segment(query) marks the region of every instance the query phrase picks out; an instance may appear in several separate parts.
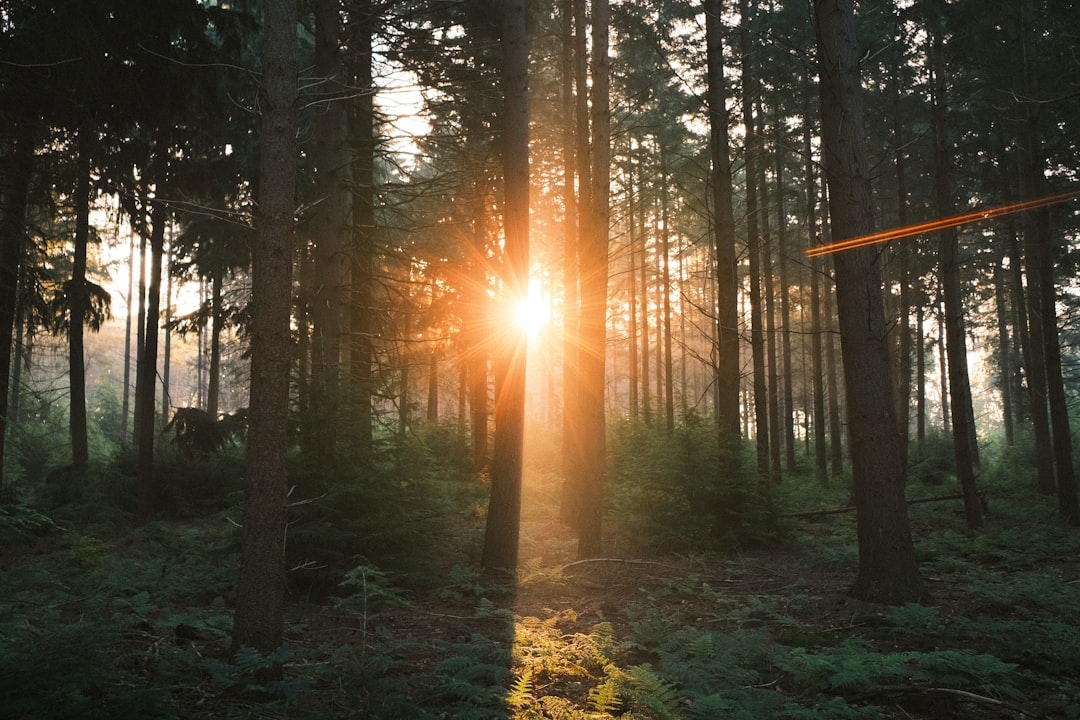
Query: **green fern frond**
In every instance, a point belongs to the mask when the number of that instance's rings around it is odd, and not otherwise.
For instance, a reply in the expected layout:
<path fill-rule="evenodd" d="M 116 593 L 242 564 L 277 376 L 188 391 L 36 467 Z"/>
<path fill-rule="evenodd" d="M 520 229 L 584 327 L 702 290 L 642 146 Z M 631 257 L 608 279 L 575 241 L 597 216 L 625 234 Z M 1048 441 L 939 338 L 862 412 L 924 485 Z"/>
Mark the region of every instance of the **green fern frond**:
<path fill-rule="evenodd" d="M 631 687 L 632 695 L 632 702 L 647 708 L 661 718 L 678 718 L 678 710 L 679 694 L 675 686 L 658 676 L 647 663 L 631 667 L 627 672 Z"/>

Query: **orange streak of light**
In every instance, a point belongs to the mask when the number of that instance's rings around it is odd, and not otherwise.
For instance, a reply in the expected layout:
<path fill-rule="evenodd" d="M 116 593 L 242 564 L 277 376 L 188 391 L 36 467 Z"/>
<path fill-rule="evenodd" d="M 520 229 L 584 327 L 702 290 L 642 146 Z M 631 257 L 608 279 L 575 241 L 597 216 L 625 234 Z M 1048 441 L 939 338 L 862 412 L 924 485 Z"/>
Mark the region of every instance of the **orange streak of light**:
<path fill-rule="evenodd" d="M 984 209 L 951 217 L 903 227 L 822 245 L 805 251 L 805 255 L 811 258 L 889 241 L 967 224 L 1062 203 L 1080 196 L 1080 191 L 1073 191 L 1032 200 L 1019 202 L 994 208 Z"/>

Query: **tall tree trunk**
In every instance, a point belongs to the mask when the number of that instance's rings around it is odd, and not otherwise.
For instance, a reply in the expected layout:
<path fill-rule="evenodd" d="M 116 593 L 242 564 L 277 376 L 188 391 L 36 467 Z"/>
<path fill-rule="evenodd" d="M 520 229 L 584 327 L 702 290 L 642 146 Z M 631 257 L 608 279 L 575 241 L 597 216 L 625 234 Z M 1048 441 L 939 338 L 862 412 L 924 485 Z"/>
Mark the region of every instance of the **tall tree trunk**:
<path fill-rule="evenodd" d="M 861 248 L 833 254 L 848 406 L 854 499 L 856 507 L 859 569 L 852 592 L 861 599 L 892 604 L 920 602 L 929 598 L 915 557 L 904 494 L 904 479 L 891 390 L 881 276 L 876 249 Z M 863 123 L 863 111 L 852 0 L 815 0 L 820 79 L 824 163 L 828 180 L 832 237 L 839 240 L 864 236 L 871 230 L 871 199 Z"/>
<path fill-rule="evenodd" d="M 782 478 L 782 430 L 780 424 L 780 390 L 777 348 L 777 336 L 773 265 L 772 238 L 768 209 L 769 203 L 768 182 L 765 170 L 766 158 L 763 152 L 758 164 L 760 197 L 762 210 L 760 214 L 762 262 L 761 273 L 764 308 L 764 326 L 766 343 L 767 401 L 769 440 L 769 478 L 772 483 L 779 483 Z M 764 118 L 759 94 L 755 99 L 758 118 Z"/>
<path fill-rule="evenodd" d="M 634 211 L 635 196 L 636 166 L 631 153 L 627 153 L 630 157 L 630 165 L 628 173 L 628 209 L 627 213 L 629 236 L 629 269 L 628 273 L 629 289 L 629 391 L 630 417 L 635 422 L 639 416 L 639 360 L 638 345 L 639 341 L 638 318 L 637 276 L 638 268 L 638 243 Z"/>
<path fill-rule="evenodd" d="M 168 219 L 168 211 L 164 203 L 153 201 L 151 208 L 151 224 L 149 240 L 151 255 L 151 262 L 146 295 L 146 313 L 143 319 L 143 343 L 138 353 L 136 376 L 134 423 L 135 430 L 138 500 L 138 516 L 143 523 L 151 520 L 155 511 L 156 496 L 153 462 L 156 431 L 155 424 L 155 402 L 157 382 L 158 336 L 160 313 L 161 280 L 164 250 L 165 226 Z M 163 183 L 158 180 L 158 193 L 163 191 Z M 164 177 L 168 172 L 161 169 L 159 177 Z"/>
<path fill-rule="evenodd" d="M 665 394 L 665 429 L 670 436 L 674 431 L 674 389 L 671 318 L 671 294 L 672 290 L 670 269 L 671 259 L 670 235 L 669 197 L 666 158 L 666 154 L 661 147 L 661 219 L 663 230 L 661 236 L 662 270 L 661 296 L 663 317 L 663 348 L 664 356 L 663 371 Z"/>
<path fill-rule="evenodd" d="M 146 328 L 147 282 L 146 262 L 147 258 L 148 233 L 152 233 L 154 220 L 152 217 L 148 218 L 151 230 L 140 233 L 138 258 L 137 262 L 139 270 L 138 281 L 138 297 L 136 317 L 136 349 L 135 353 L 136 379 L 132 429 L 132 442 L 135 447 L 139 448 L 141 431 L 139 419 L 140 415 L 139 373 L 142 372 L 143 358 L 146 346 L 145 332 Z M 150 213 L 143 202 L 144 213 Z"/>
<path fill-rule="evenodd" d="M 211 285 L 211 314 L 210 347 L 208 369 L 206 401 L 206 413 L 212 419 L 217 419 L 220 409 L 221 353 L 221 335 L 224 323 L 223 298 L 223 271 L 219 270 L 214 273 Z"/>
<path fill-rule="evenodd" d="M 129 280 L 126 301 L 125 336 L 123 382 L 121 420 L 121 428 L 119 441 L 122 446 L 126 447 L 129 439 L 130 405 L 131 397 L 131 360 L 133 297 L 135 289 L 135 280 L 134 275 L 136 255 L 135 233 L 131 231 L 129 246 L 128 268 Z"/>
<path fill-rule="evenodd" d="M 935 312 L 937 323 L 937 338 L 940 397 L 942 428 L 945 433 L 951 433 L 952 425 L 951 421 L 952 415 L 950 408 L 951 401 L 948 371 L 947 344 L 945 325 L 945 312 L 943 302 L 939 299 L 935 307 Z"/>
<path fill-rule="evenodd" d="M 565 210 L 562 232 L 563 240 L 563 301 L 562 336 L 563 406 L 561 436 L 562 484 L 560 519 L 567 525 L 576 526 L 580 507 L 578 489 L 580 485 L 578 458 L 581 454 L 579 433 L 574 425 L 579 414 L 578 406 L 579 306 L 578 247 L 580 207 L 578 201 L 575 179 L 583 161 L 579 154 L 588 150 L 578 139 L 587 131 L 585 84 L 587 72 L 585 63 L 584 4 L 573 0 L 560 0 L 559 5 L 562 38 L 561 49 L 561 106 L 564 125 L 562 129 L 563 158 L 561 192 Z M 588 191 L 583 183 L 582 192 Z"/>
<path fill-rule="evenodd" d="M 84 338 L 87 309 L 87 247 L 89 239 L 90 167 L 88 128 L 79 127 L 77 139 L 77 174 L 74 198 L 76 216 L 72 273 L 68 289 L 69 311 L 69 375 L 70 387 L 69 426 L 72 449 L 72 468 L 75 478 L 81 479 L 88 469 L 89 457 L 86 406 L 86 384 L 84 358 Z"/>
<path fill-rule="evenodd" d="M 822 315 L 822 298 L 821 279 L 824 272 L 821 257 L 811 257 L 808 270 L 810 275 L 811 331 L 811 360 L 815 465 L 819 483 L 823 486 L 828 485 L 828 455 L 826 445 L 826 419 L 823 344 L 825 330 Z M 813 124 L 810 111 L 810 82 L 808 69 L 803 79 L 803 89 L 806 97 L 803 115 L 804 190 L 806 210 L 807 244 L 811 248 L 819 244 L 817 202 L 817 188 L 813 150 Z"/>
<path fill-rule="evenodd" d="M 899 257 L 898 279 L 900 290 L 898 319 L 896 400 L 898 429 L 900 433 L 902 462 L 905 472 L 908 466 L 910 411 L 910 401 L 912 376 L 910 310 L 912 302 L 911 295 L 911 248 L 902 246 L 896 251 Z M 897 198 L 897 219 L 899 227 L 906 227 L 909 223 L 906 160 L 904 152 L 905 142 L 903 117 L 901 112 L 900 77 L 900 66 L 902 57 L 896 57 L 890 85 L 893 124 L 894 164 Z"/>
<path fill-rule="evenodd" d="M 1046 207 L 1029 212 L 1024 226 L 1026 266 L 1029 286 L 1028 303 L 1033 365 L 1041 361 L 1052 436 L 1053 461 L 1056 479 L 1059 514 L 1062 520 L 1072 526 L 1080 525 L 1080 510 L 1072 449 L 1072 436 L 1067 398 L 1062 374 L 1060 344 L 1057 317 L 1057 293 L 1054 270 L 1058 252 L 1051 238 L 1050 217 Z M 1022 139 L 1023 144 L 1021 178 L 1024 200 L 1045 197 L 1047 166 L 1042 145 L 1043 132 L 1040 103 L 1029 99 L 1024 103 L 1025 123 Z M 1022 98 L 1039 98 L 1040 77 L 1033 59 L 1038 53 L 1038 30 L 1034 0 L 1024 0 L 1021 4 L 1022 78 Z"/>
<path fill-rule="evenodd" d="M 410 426 L 410 393 L 411 369 L 413 353 L 413 349 L 410 337 L 411 317 L 411 308 L 406 307 L 403 313 L 400 348 L 398 355 L 399 372 L 398 415 L 398 437 L 404 437 Z"/>
<path fill-rule="evenodd" d="M 19 280 L 25 257 L 25 225 L 28 194 L 33 167 L 33 138 L 30 126 L 6 126 L 0 139 L 0 492 L 3 491 L 6 433 L 11 417 L 8 411 L 13 395 L 17 394 L 15 383 L 11 381 L 13 337 L 21 323 L 19 319 Z"/>
<path fill-rule="evenodd" d="M 953 411 L 953 442 L 957 476 L 963 497 L 966 522 L 969 529 L 978 529 L 983 523 L 980 502 L 977 492 L 975 476 L 976 455 L 974 415 L 971 397 L 963 316 L 964 312 L 959 267 L 957 229 L 953 227 L 939 231 L 939 258 L 947 340 L 949 384 Z M 954 204 L 951 195 L 949 168 L 953 160 L 946 132 L 947 111 L 942 0 L 936 0 L 934 7 L 934 26 L 932 30 L 931 57 L 933 87 L 932 110 L 935 156 L 935 180 L 938 217 L 951 217 L 954 213 Z"/>
<path fill-rule="evenodd" d="M 369 467 L 373 460 L 374 336 L 376 332 L 374 298 L 376 243 L 375 197 L 375 156 L 376 152 L 372 42 L 376 19 L 372 0 L 358 0 L 352 9 L 348 28 L 352 65 L 352 91 L 355 95 L 349 120 L 349 133 L 353 140 L 352 185 L 352 245 L 349 263 L 351 313 L 350 318 L 349 375 L 351 386 L 352 424 L 355 428 L 355 459 L 361 468 Z"/>
<path fill-rule="evenodd" d="M 781 347 L 783 370 L 783 397 L 784 415 L 783 419 L 785 460 L 786 468 L 790 473 L 795 467 L 795 401 L 793 385 L 793 361 L 791 339 L 791 321 L 787 226 L 787 213 L 785 201 L 784 168 L 784 153 L 777 152 L 775 161 L 777 217 L 778 265 L 780 291 L 781 337 Z"/>
<path fill-rule="evenodd" d="M 317 0 L 312 4 L 315 27 L 315 76 L 324 83 L 320 93 L 324 100 L 315 121 L 313 159 L 316 170 L 315 193 L 318 200 L 311 222 L 313 245 L 312 287 L 306 289 L 310 296 L 311 338 L 311 370 L 309 400 L 310 434 L 313 447 L 310 460 L 318 470 L 336 471 L 341 419 L 340 415 L 342 332 L 346 306 L 345 297 L 346 272 L 345 262 L 347 205 L 349 200 L 347 187 L 349 164 L 343 157 L 342 148 L 346 146 L 347 112 L 347 97 L 350 92 L 341 46 L 343 31 L 339 0 Z"/>
<path fill-rule="evenodd" d="M 745 164 L 747 251 L 749 257 L 751 337 L 754 418 L 758 476 L 762 482 L 768 481 L 770 460 L 769 437 L 768 395 L 766 377 L 765 344 L 762 310 L 762 265 L 761 256 L 763 240 L 759 231 L 757 191 L 760 178 L 758 167 L 762 147 L 754 115 L 757 82 L 750 55 L 751 42 L 749 26 L 756 11 L 756 3 L 752 6 L 749 0 L 740 0 L 740 13 L 742 20 L 740 35 L 742 74 L 743 121 L 745 129 Z"/>
<path fill-rule="evenodd" d="M 1000 263 L 994 264 L 993 277 L 995 306 L 998 335 L 998 344 L 997 349 L 999 374 L 998 380 L 1001 397 L 1003 426 L 1006 444 L 1011 447 L 1015 441 L 1014 417 L 1015 413 L 1012 394 L 1012 347 L 1010 336 L 1008 307 L 1006 301 L 1006 272 Z M 1011 257 L 1010 262 L 1016 262 Z"/>
<path fill-rule="evenodd" d="M 436 343 L 432 343 L 429 353 L 428 364 L 428 386 L 426 419 L 429 424 L 434 425 L 438 423 L 440 414 L 439 399 L 440 370 L 439 365 L 439 350 Z"/>
<path fill-rule="evenodd" d="M 731 161 L 728 135 L 730 116 L 726 103 L 728 92 L 724 72 L 722 21 L 723 5 L 721 0 L 704 0 L 707 53 L 707 101 L 710 130 L 709 141 L 711 164 L 710 180 L 713 242 L 715 248 L 717 304 L 716 326 L 717 354 L 716 374 L 717 396 L 716 415 L 722 461 L 729 465 L 720 471 L 724 473 L 734 470 L 740 435 L 740 389 L 737 256 L 735 250 L 735 227 L 733 211 Z"/>
<path fill-rule="evenodd" d="M 926 347 L 924 301 L 916 304 L 916 341 L 915 345 L 916 359 L 916 437 L 917 459 L 921 461 L 924 457 L 926 430 L 927 405 L 926 396 Z"/>
<path fill-rule="evenodd" d="M 171 399 L 171 346 L 172 334 L 171 330 L 173 287 L 170 265 L 172 248 L 170 239 L 168 251 L 170 257 L 164 258 L 166 264 L 162 271 L 167 274 L 163 323 L 164 337 L 164 343 L 162 357 L 162 389 L 160 426 L 163 433 L 170 419 Z"/>
<path fill-rule="evenodd" d="M 252 270 L 250 418 L 246 458 L 245 489 L 239 575 L 232 641 L 234 651 L 246 645 L 267 656 L 280 646 L 283 633 L 287 473 L 290 330 L 293 213 L 295 208 L 297 104 L 296 3 L 291 0 L 266 0 L 263 11 L 265 35 L 262 58 L 259 196 Z"/>
<path fill-rule="evenodd" d="M 578 556 L 582 558 L 594 557 L 601 552 L 603 486 L 606 474 L 606 415 L 605 411 L 606 325 L 608 274 L 610 146 L 609 67 L 609 0 L 593 0 L 591 35 L 590 145 L 591 189 L 583 213 L 583 229 L 579 250 L 581 281 L 580 425 L 584 450 L 582 461 L 581 503 L 578 526 Z"/>
<path fill-rule="evenodd" d="M 843 432 L 841 415 L 842 395 L 839 385 L 839 370 L 836 355 L 836 339 L 834 303 L 835 282 L 823 269 L 823 274 L 827 281 L 822 290 L 824 297 L 824 316 L 827 327 L 823 333 L 826 383 L 828 402 L 830 453 L 830 469 L 833 476 L 838 477 L 843 474 L 844 461 L 843 444 Z"/>
<path fill-rule="evenodd" d="M 641 300 L 641 392 L 643 419 L 646 426 L 651 428 L 652 422 L 652 405 L 650 367 L 650 345 L 649 296 L 649 279 L 648 274 L 649 264 L 647 260 L 647 240 L 645 230 L 645 203 L 643 199 L 638 203 L 639 219 L 639 227 L 642 228 L 640 274 Z"/>
<path fill-rule="evenodd" d="M 505 200 L 504 204 L 505 234 L 503 265 L 504 305 L 511 310 L 528 295 L 529 249 L 529 144 L 528 55 L 525 0 L 506 0 L 500 16 L 502 33 L 504 106 L 502 115 Z M 507 321 L 506 334 L 496 355 L 495 434 L 491 473 L 491 490 L 482 555 L 482 564 L 486 570 L 512 570 L 517 567 L 519 538 L 523 448 L 527 333 L 515 323 Z"/>

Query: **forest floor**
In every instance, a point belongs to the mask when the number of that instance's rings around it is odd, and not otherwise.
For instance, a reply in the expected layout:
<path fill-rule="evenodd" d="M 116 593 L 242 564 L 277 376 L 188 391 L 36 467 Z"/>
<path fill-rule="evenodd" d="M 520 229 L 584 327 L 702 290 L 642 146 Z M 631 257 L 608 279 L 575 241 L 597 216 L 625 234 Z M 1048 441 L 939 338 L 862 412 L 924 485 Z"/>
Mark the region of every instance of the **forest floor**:
<path fill-rule="evenodd" d="M 1080 532 L 1055 524 L 1052 501 L 991 487 L 986 529 L 966 533 L 958 501 L 945 501 L 911 506 L 920 566 L 934 599 L 925 606 L 888 607 L 856 601 L 847 594 L 857 564 L 852 513 L 790 519 L 784 543 L 696 554 L 649 549 L 610 520 L 603 558 L 576 561 L 576 540 L 556 518 L 560 483 L 550 469 L 534 462 L 526 475 L 520 569 L 515 577 L 494 581 L 477 570 L 483 513 L 456 514 L 436 541 L 441 550 L 422 585 L 406 586 L 378 567 L 359 565 L 335 594 L 292 593 L 285 652 L 266 658 L 250 652 L 227 658 L 236 531 L 218 517 L 107 534 L 88 527 L 59 534 L 44 532 L 0 551 L 0 718 L 384 718 L 388 720 L 575 718 L 781 718 L 1012 719 L 1080 717 Z M 284 667 L 284 677 L 267 683 L 261 671 L 276 663 Z M 915 488 L 912 494 L 940 495 L 940 488 Z M 7 524 L 38 521 L 11 516 Z"/>
<path fill-rule="evenodd" d="M 468 718 L 900 718 L 909 719 L 1080 718 L 1080 686 L 1074 669 L 1080 668 L 1080 548 L 1076 530 L 1020 523 L 1013 517 L 989 515 L 986 529 L 973 536 L 962 530 L 963 516 L 958 501 L 912 506 L 915 535 L 930 539 L 947 524 L 954 528 L 921 549 L 924 573 L 933 595 L 932 605 L 895 608 L 855 600 L 847 593 L 854 577 L 853 515 L 831 515 L 800 521 L 795 544 L 697 555 L 651 553 L 620 546 L 618 527 L 607 527 L 607 557 L 577 562 L 575 538 L 556 518 L 558 481 L 535 471 L 526 478 L 520 569 L 514 583 L 491 585 L 474 575 L 464 582 L 453 574 L 461 558 L 447 558 L 446 588 L 374 614 L 370 625 L 342 632 L 347 623 L 337 612 L 320 613 L 308 627 L 309 642 L 381 648 L 379 636 L 400 652 L 392 666 L 408 686 L 407 697 L 388 698 L 376 685 L 371 692 L 342 693 L 340 705 L 326 709 L 341 716 Z"/>

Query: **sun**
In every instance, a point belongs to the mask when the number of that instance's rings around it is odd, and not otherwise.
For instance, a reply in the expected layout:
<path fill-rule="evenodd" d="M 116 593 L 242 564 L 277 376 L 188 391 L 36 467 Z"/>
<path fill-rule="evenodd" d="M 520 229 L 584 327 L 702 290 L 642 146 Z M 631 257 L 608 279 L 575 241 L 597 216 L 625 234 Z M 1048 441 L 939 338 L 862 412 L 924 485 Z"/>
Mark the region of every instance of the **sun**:
<path fill-rule="evenodd" d="M 550 314 L 549 309 L 545 304 L 536 289 L 531 286 L 528 296 L 519 302 L 515 309 L 514 316 L 519 328 L 525 331 L 530 339 L 534 338 L 550 320 Z"/>

